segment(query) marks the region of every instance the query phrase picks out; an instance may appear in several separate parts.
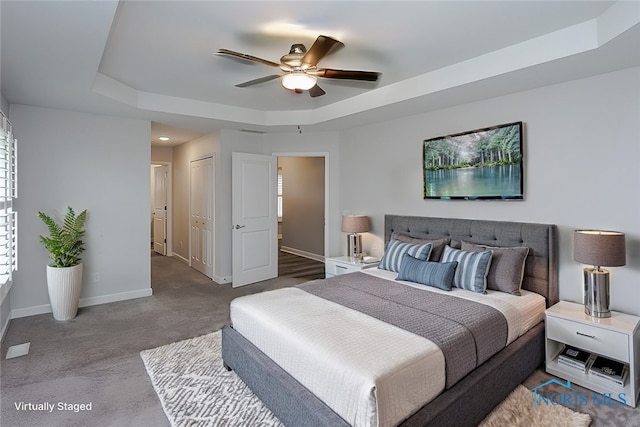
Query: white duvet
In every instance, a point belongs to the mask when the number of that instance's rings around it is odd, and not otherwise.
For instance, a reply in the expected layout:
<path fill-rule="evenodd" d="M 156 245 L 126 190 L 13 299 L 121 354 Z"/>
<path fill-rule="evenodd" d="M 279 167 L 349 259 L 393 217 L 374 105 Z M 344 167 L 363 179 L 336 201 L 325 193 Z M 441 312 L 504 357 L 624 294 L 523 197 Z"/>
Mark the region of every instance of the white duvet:
<path fill-rule="evenodd" d="M 353 426 L 394 426 L 438 395 L 445 387 L 445 361 L 441 350 L 429 340 L 361 313 L 295 288 L 287 288 L 238 298 L 231 302 L 231 321 L 234 328 Z M 545 305 L 544 297 L 527 291 L 520 297 L 498 292 L 482 295 L 457 289 L 448 294 L 475 300 L 493 306 L 504 314 L 509 326 L 509 343 L 543 318 Z M 397 274 L 377 269 L 367 269 L 367 273 L 393 280 Z M 419 287 L 427 292 L 440 291 L 432 288 Z"/>

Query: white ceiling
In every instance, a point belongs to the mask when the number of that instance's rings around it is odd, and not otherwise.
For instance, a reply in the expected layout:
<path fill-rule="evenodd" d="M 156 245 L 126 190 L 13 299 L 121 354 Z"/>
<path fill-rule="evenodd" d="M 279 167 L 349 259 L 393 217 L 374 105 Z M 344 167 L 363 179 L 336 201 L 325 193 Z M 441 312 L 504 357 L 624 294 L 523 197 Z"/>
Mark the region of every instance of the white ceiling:
<path fill-rule="evenodd" d="M 152 143 L 163 133 L 179 143 L 221 127 L 265 131 L 294 131 L 299 125 L 320 130 L 335 129 L 422 112 L 634 66 L 640 66 L 640 2 L 586 1 L 300 1 L 296 2 L 246 1 L 5 1 L 0 2 L 1 28 L 0 84 L 7 102 L 148 119 L 152 121 Z M 383 73 L 378 83 L 318 79 L 327 94 L 317 98 L 284 90 L 276 80 L 240 89 L 235 84 L 280 72 L 277 68 L 215 55 L 221 47 L 277 62 L 293 43 L 303 43 L 309 48 L 319 33 L 344 41 L 345 47 L 324 58 L 319 65 L 328 68 L 369 70 Z"/>

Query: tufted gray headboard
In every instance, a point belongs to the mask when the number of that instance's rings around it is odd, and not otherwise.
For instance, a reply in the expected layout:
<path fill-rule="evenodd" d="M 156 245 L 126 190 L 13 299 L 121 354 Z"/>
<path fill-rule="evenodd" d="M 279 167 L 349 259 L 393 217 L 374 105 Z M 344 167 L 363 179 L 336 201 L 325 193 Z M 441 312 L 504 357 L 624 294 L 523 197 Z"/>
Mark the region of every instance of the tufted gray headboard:
<path fill-rule="evenodd" d="M 415 238 L 431 239 L 448 238 L 455 242 L 466 241 L 477 244 L 506 247 L 513 246 L 525 246 L 530 248 L 526 261 L 522 288 L 543 295 L 547 300 L 547 307 L 555 304 L 558 300 L 558 239 L 557 227 L 552 224 L 545 224 L 467 219 L 426 217 L 391 215 L 385 215 L 385 243 L 389 242 L 392 231 L 399 232 Z"/>

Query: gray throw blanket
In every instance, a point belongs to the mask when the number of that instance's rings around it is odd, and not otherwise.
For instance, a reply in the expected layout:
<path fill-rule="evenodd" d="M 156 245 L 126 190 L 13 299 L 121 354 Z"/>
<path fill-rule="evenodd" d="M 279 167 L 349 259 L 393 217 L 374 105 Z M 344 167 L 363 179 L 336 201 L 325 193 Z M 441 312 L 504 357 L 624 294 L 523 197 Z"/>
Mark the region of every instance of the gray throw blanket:
<path fill-rule="evenodd" d="M 435 343 L 443 352 L 446 365 L 446 388 L 449 388 L 478 366 L 505 347 L 508 335 L 507 321 L 499 311 L 487 305 L 446 295 L 421 290 L 363 273 L 357 272 L 309 282 L 298 286 L 302 290 L 317 296 L 363 313 L 428 339 Z"/>

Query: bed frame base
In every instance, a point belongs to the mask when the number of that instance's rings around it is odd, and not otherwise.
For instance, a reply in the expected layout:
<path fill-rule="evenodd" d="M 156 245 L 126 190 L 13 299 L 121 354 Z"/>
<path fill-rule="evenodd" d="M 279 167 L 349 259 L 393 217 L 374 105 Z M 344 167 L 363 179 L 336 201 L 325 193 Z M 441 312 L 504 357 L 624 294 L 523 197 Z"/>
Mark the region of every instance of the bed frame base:
<path fill-rule="evenodd" d="M 399 425 L 403 427 L 432 426 L 477 426 L 489 412 L 543 363 L 544 357 L 544 323 L 540 323 L 424 407 Z M 287 426 L 303 427 L 310 426 L 348 426 L 348 423 L 230 326 L 224 326 L 222 333 L 222 355 L 225 365 L 231 368 L 278 418 Z"/>

